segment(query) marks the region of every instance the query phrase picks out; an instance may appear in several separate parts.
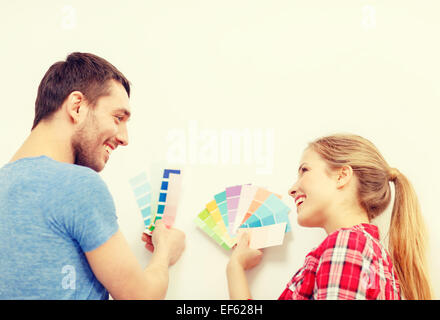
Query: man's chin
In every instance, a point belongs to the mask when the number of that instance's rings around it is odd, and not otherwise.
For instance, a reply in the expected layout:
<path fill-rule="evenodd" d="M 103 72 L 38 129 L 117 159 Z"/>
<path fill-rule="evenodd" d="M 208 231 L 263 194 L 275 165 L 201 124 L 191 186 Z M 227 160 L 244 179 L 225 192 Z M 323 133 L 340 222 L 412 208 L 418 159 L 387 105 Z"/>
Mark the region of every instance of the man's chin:
<path fill-rule="evenodd" d="M 91 167 L 90 168 L 97 172 L 101 172 L 104 168 L 106 163 L 101 163 L 103 164 L 96 164 L 95 166 Z"/>
<path fill-rule="evenodd" d="M 99 173 L 100 172 L 103 170 L 105 166 L 102 166 L 98 168 L 90 168 Z"/>
<path fill-rule="evenodd" d="M 101 172 L 104 168 L 105 167 L 105 163 L 93 163 L 79 162 L 74 163 L 77 165 L 81 165 L 82 166 L 87 167 L 97 172 Z"/>

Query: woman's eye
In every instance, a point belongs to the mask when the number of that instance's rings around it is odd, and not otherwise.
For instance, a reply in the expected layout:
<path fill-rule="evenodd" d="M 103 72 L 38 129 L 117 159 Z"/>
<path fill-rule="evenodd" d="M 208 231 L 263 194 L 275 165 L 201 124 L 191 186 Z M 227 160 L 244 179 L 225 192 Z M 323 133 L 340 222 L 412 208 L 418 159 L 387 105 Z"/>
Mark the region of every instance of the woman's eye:
<path fill-rule="evenodd" d="M 304 167 L 302 169 L 301 167 L 301 172 L 304 173 L 307 171 L 308 171 L 308 169 Z"/>

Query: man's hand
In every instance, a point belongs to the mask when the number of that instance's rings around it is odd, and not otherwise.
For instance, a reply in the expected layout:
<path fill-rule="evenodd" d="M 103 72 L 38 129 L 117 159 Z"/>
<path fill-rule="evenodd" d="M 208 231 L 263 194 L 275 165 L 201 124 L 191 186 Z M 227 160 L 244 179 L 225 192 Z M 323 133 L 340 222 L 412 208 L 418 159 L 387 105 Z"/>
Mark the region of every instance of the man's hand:
<path fill-rule="evenodd" d="M 173 228 L 168 228 L 160 219 L 156 223 L 155 228 L 151 236 L 144 234 L 142 235 L 142 239 L 145 243 L 145 247 L 151 252 L 155 254 L 166 257 L 169 266 L 173 265 L 177 262 L 181 255 L 185 247 L 185 234 L 181 231 L 177 229 Z"/>

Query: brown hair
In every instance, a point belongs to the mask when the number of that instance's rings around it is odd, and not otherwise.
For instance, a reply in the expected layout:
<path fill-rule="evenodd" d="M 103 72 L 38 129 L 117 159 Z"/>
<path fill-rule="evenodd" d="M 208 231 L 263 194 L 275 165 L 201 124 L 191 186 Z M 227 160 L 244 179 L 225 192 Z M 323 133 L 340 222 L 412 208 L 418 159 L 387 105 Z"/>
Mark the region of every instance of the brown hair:
<path fill-rule="evenodd" d="M 48 118 L 56 111 L 57 111 L 69 94 L 74 91 L 79 91 L 83 93 L 89 103 L 94 106 L 99 98 L 108 94 L 109 86 L 109 80 L 115 80 L 122 84 L 130 97 L 130 84 L 123 74 L 105 59 L 89 53 L 74 52 L 68 55 L 65 61 L 60 61 L 53 64 L 48 70 L 40 83 L 35 104 L 35 116 L 32 128 L 33 130 L 41 120 Z"/>
<path fill-rule="evenodd" d="M 396 169 L 389 166 L 376 147 L 368 140 L 356 135 L 344 135 L 340 134 L 320 138 L 310 143 L 309 147 L 316 152 L 324 159 L 331 169 L 339 168 L 344 165 L 348 165 L 352 167 L 354 173 L 358 180 L 358 198 L 361 206 L 366 210 L 370 221 L 383 212 L 389 205 L 391 198 L 390 180 L 395 183 L 395 196 L 389 233 L 389 242 L 388 246 L 404 298 L 409 299 L 432 299 L 432 293 L 429 280 L 426 254 L 427 244 L 427 234 L 416 193 L 408 179 Z"/>

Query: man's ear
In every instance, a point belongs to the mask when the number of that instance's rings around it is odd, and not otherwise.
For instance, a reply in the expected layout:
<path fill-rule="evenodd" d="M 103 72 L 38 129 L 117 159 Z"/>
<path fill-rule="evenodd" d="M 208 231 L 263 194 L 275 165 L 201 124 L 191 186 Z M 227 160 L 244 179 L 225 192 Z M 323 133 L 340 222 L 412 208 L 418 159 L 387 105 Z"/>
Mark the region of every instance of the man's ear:
<path fill-rule="evenodd" d="M 343 188 L 352 180 L 354 172 L 353 171 L 352 167 L 348 165 L 346 165 L 338 169 L 337 174 L 337 187 L 338 189 Z"/>
<path fill-rule="evenodd" d="M 88 110 L 88 106 L 85 97 L 83 93 L 79 91 L 72 91 L 65 100 L 64 105 L 65 103 L 65 110 L 68 116 L 72 123 L 76 124 L 82 121 L 86 117 Z"/>

